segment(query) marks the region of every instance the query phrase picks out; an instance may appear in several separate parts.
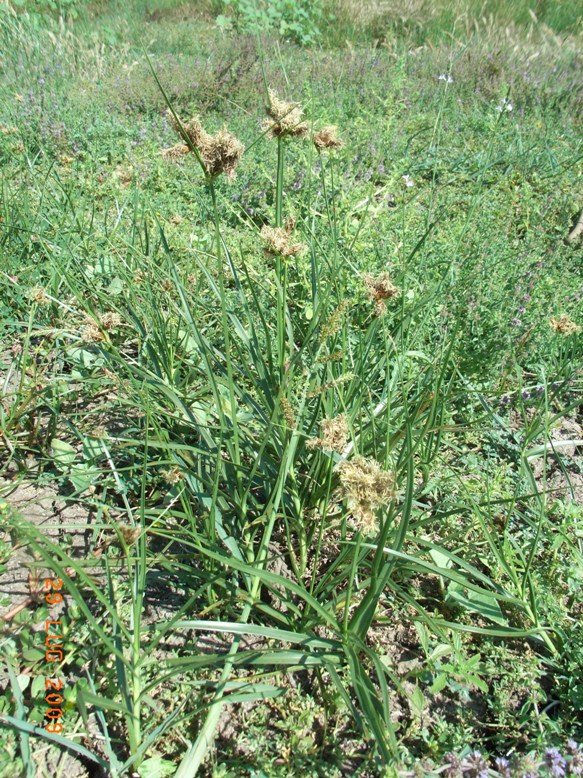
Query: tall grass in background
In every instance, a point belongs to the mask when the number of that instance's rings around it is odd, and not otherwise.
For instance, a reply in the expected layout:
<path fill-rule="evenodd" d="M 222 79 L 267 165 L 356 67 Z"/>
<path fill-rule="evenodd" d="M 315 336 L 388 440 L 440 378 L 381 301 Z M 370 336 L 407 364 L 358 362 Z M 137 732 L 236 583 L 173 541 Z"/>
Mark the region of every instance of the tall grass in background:
<path fill-rule="evenodd" d="M 38 293 L 39 328 L 29 323 L 27 336 L 49 332 L 61 369 L 72 370 L 80 393 L 106 388 L 124 422 L 121 433 L 89 435 L 71 418 L 67 435 L 51 435 L 53 460 L 80 500 L 99 506 L 94 532 L 106 535 L 110 546 L 98 563 L 70 557 L 64 548 L 16 518 L 13 525 L 64 583 L 85 629 L 82 645 L 71 651 L 80 675 L 70 707 L 80 712 L 79 736 L 50 736 L 26 720 L 24 707 L 3 719 L 24 735 L 22 749 L 30 748 L 28 736 L 40 736 L 122 776 L 148 765 L 150 751 L 175 729 L 184 740 L 177 777 L 195 776 L 206 758 L 224 707 L 284 695 L 286 673 L 304 673 L 327 705 L 333 690 L 374 745 L 379 765 L 398 762 L 403 742 L 392 715 L 397 696 L 409 694 L 371 637 L 379 623 L 396 612 L 407 615 L 424 638 L 428 664 L 451 649 L 456 631 L 508 640 L 526 638 L 552 661 L 565 637 L 542 618 L 533 566 L 545 519 L 544 502 L 531 475 L 531 461 L 548 450 L 535 447 L 558 416 L 548 411 L 553 395 L 552 375 L 517 457 L 520 477 L 513 495 L 491 503 L 487 488 L 479 498 L 459 479 L 457 504 L 443 513 L 428 497 L 447 433 L 456 430 L 455 407 L 469 395 L 484 409 L 481 423 L 500 425 L 496 410 L 459 367 L 457 345 L 466 325 L 463 311 L 436 327 L 435 307 L 456 289 L 455 257 L 414 297 L 386 273 L 362 273 L 355 258 L 357 238 L 346 240 L 335 201 L 339 178 L 333 143 L 313 143 L 322 129 L 314 116 L 308 124 L 295 103 L 285 103 L 265 89 L 268 122 L 245 149 L 261 143 L 272 160 L 274 197 L 271 225 L 239 224 L 244 240 L 234 241 L 221 171 L 227 151 L 236 165 L 241 150 L 226 132 L 211 136 L 197 123 L 185 122 L 165 96 L 181 144 L 166 154 L 183 160 L 173 175 L 190 177 L 192 212 L 208 224 L 208 241 L 184 260 L 142 194 L 123 204 L 105 242 L 109 248 L 123 231 L 124 254 L 116 258 L 115 279 L 123 295 L 94 287 L 97 264 L 85 246 L 93 227 L 56 176 L 41 181 L 30 171 L 31 184 L 56 207 L 37 230 L 38 213 L 13 214 L 6 199 L 7 218 L 37 232 L 54 270 L 51 286 Z M 313 197 L 299 217 L 288 183 L 289 166 L 299 143 L 312 143 L 305 183 Z M 146 603 L 154 591 L 178 581 L 186 594 L 175 613 L 161 621 L 147 618 Z M 492 531 L 491 513 L 512 514 L 519 501 L 533 531 L 520 536 Z M 403 237 L 411 264 L 432 233 L 410 237 L 405 216 L 413 197 L 399 179 Z M 13 435 L 21 434 L 19 419 L 38 399 L 19 390 L 21 401 L 4 426 Z M 473 539 L 444 542 L 440 524 L 464 526 L 471 521 Z M 492 160 L 484 154 L 467 226 L 481 202 L 480 183 Z M 99 730 L 99 749 L 79 744 L 80 731 L 91 724 Z M 436 593 L 426 604 L 412 585 L 421 580 Z M 201 651 L 200 635 L 218 634 L 213 653 Z M 558 371 L 569 371 L 570 353 L 557 354 Z M 98 472 L 110 480 L 100 503 Z M 57 418 L 59 377 L 50 409 Z M 22 372 L 30 357 L 25 347 L 17 365 Z M 316 207 L 316 189 L 322 192 L 324 208 Z M 372 197 L 364 206 L 363 231 Z"/>

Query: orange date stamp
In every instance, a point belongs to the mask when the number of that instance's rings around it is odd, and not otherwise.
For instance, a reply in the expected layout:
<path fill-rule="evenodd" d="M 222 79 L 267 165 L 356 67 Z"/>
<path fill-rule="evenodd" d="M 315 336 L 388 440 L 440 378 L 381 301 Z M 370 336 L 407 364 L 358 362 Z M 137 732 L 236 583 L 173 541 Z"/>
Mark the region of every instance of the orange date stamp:
<path fill-rule="evenodd" d="M 48 721 L 44 728 L 51 733 L 60 733 L 64 729 L 61 721 L 63 714 L 62 705 L 64 698 L 62 694 L 63 688 L 63 680 L 59 678 L 47 678 L 45 682 L 45 700 L 47 707 L 45 711 L 45 717 Z M 64 660 L 62 625 L 62 619 L 56 620 L 47 619 L 45 623 L 45 659 L 47 663 L 60 663 Z M 61 591 L 63 584 L 61 579 L 45 578 L 44 597 L 48 605 L 53 605 L 63 602 L 63 595 Z"/>

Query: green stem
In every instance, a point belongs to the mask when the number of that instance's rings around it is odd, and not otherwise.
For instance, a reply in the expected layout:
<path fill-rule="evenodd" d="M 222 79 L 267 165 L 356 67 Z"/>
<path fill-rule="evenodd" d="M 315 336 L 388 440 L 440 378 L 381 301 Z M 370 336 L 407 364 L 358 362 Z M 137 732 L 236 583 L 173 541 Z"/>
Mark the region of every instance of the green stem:
<path fill-rule="evenodd" d="M 278 355 L 279 381 L 282 386 L 285 374 L 286 350 L 286 327 L 287 307 L 286 303 L 288 270 L 286 261 L 279 255 L 276 259 L 277 291 L 277 333 Z M 284 139 L 280 136 L 277 141 L 278 147 L 275 208 L 275 219 L 276 227 L 283 228 L 283 195 L 284 173 Z"/>
<path fill-rule="evenodd" d="M 284 171 L 284 141 L 282 137 L 277 138 L 278 150 L 277 168 L 276 189 L 276 199 L 275 204 L 276 210 L 275 217 L 276 227 L 283 227 L 283 193 Z"/>
<path fill-rule="evenodd" d="M 230 399 L 230 412 L 233 429 L 233 457 L 237 482 L 239 486 L 241 477 L 239 437 L 237 417 L 237 405 L 234 387 L 234 377 L 231 354 L 231 340 L 227 312 L 223 262 L 222 261 L 222 242 L 214 179 L 209 176 L 208 181 L 211 194 L 215 231 L 217 266 L 221 304 L 221 320 L 225 350 L 225 356 Z"/>
<path fill-rule="evenodd" d="M 360 549 L 362 541 L 362 537 L 359 531 L 356 537 L 354 553 L 352 561 L 350 577 L 348 581 L 344 611 L 343 620 L 343 633 L 345 637 L 348 635 L 349 624 L 350 604 L 352 596 L 353 587 L 359 560 Z"/>

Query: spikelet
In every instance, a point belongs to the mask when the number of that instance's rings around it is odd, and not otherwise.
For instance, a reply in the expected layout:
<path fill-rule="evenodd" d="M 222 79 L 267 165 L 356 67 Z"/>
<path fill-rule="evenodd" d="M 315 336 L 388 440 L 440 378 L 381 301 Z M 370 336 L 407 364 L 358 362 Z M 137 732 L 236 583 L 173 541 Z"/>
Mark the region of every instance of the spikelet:
<path fill-rule="evenodd" d="M 280 99 L 274 90 L 269 89 L 269 104 L 266 108 L 267 116 L 262 125 L 262 129 L 268 132 L 269 136 L 273 138 L 285 137 L 286 136 L 303 138 L 307 136 L 309 132 L 309 127 L 307 122 L 303 121 L 303 111 L 299 104 L 294 102 L 286 102 Z"/>
<path fill-rule="evenodd" d="M 167 115 L 171 124 L 177 133 L 188 143 L 180 144 L 162 151 L 162 155 L 165 159 L 172 160 L 179 159 L 190 151 L 192 147 L 196 148 L 208 176 L 213 178 L 223 173 L 231 180 L 236 176 L 236 168 L 244 152 L 244 145 L 231 133 L 225 129 L 219 130 L 214 136 L 209 134 L 203 127 L 197 116 L 181 126 L 176 120 L 172 112 L 168 111 Z"/>
<path fill-rule="evenodd" d="M 30 300 L 38 305 L 45 305 L 50 302 L 49 298 L 44 288 L 40 286 L 35 286 L 29 290 L 28 296 Z"/>
<path fill-rule="evenodd" d="M 87 315 L 87 324 L 81 329 L 81 337 L 84 342 L 91 343 L 96 343 L 104 341 L 106 337 L 104 333 L 114 330 L 122 324 L 122 318 L 115 312 L 107 312 L 99 316 L 99 324 L 97 324 Z"/>
<path fill-rule="evenodd" d="M 346 500 L 356 526 L 366 535 L 373 533 L 377 529 L 376 512 L 381 506 L 386 505 L 392 500 L 395 494 L 395 488 L 394 477 L 392 473 L 381 469 L 378 463 L 373 459 L 358 456 L 351 460 L 341 462 L 337 468 L 339 475 L 343 496 Z"/>
<path fill-rule="evenodd" d="M 368 296 L 375 304 L 375 312 L 380 316 L 386 312 L 386 307 L 385 300 L 395 298 L 400 293 L 400 289 L 393 284 L 387 272 L 383 272 L 376 276 L 369 273 L 365 274 L 363 278 L 367 291 Z"/>
<path fill-rule="evenodd" d="M 345 414 L 343 414 L 329 419 L 324 419 L 321 423 L 321 437 L 308 440 L 306 444 L 309 448 L 318 448 L 329 451 L 334 451 L 338 453 L 342 453 L 346 447 L 348 442 L 349 429 Z"/>
<path fill-rule="evenodd" d="M 118 525 L 118 529 L 126 545 L 129 546 L 133 545 L 137 540 L 141 533 L 141 527 L 136 527 L 126 524 L 122 523 Z"/>
<path fill-rule="evenodd" d="M 280 256 L 285 258 L 295 256 L 303 252 L 307 247 L 301 243 L 294 243 L 291 238 L 295 225 L 295 220 L 289 219 L 286 223 L 285 227 L 270 227 L 266 225 L 261 228 L 260 236 L 264 244 L 264 250 L 267 254 L 275 256 Z"/>
<path fill-rule="evenodd" d="M 98 326 L 93 323 L 89 323 L 82 328 L 81 333 L 81 338 L 83 342 L 90 343 L 97 343 L 105 340 L 105 336 Z"/>
<path fill-rule="evenodd" d="M 333 312 L 328 320 L 323 324 L 321 332 L 321 340 L 322 342 L 336 334 L 340 330 L 344 316 L 350 305 L 348 299 L 344 299 L 340 304 Z"/>
<path fill-rule="evenodd" d="M 208 174 L 212 177 L 218 176 L 219 174 L 224 173 L 228 179 L 233 180 L 236 175 L 236 168 L 244 152 L 244 146 L 235 136 L 226 129 L 221 129 L 216 135 L 211 137 L 206 145 L 201 147 L 201 155 L 205 164 Z"/>
<path fill-rule="evenodd" d="M 282 396 L 280 401 L 282 413 L 288 427 L 294 429 L 296 425 L 296 420 L 292 405 L 286 396 Z"/>
<path fill-rule="evenodd" d="M 184 475 L 178 467 L 174 466 L 172 467 L 161 471 L 161 475 L 168 484 L 172 486 L 180 482 L 184 477 Z"/>
<path fill-rule="evenodd" d="M 321 151 L 327 149 L 338 149 L 342 147 L 343 143 L 337 135 L 337 127 L 333 125 L 329 125 L 324 127 L 313 135 L 313 142 L 317 149 Z"/>
<path fill-rule="evenodd" d="M 348 372 L 341 375 L 337 378 L 327 383 L 318 386 L 314 389 L 307 392 L 307 397 L 310 398 L 316 397 L 329 390 L 334 389 L 343 384 L 353 380 L 355 374 Z"/>
<path fill-rule="evenodd" d="M 103 329 L 107 331 L 110 331 L 120 326 L 122 322 L 120 315 L 115 312 L 106 312 L 100 316 L 100 324 Z"/>
<path fill-rule="evenodd" d="M 163 158 L 168 161 L 175 161 L 183 157 L 189 153 L 190 149 L 186 144 L 179 144 L 163 149 L 160 153 Z"/>
<path fill-rule="evenodd" d="M 560 335 L 567 336 L 581 332 L 581 327 L 572 320 L 568 314 L 564 313 L 556 317 L 551 317 L 549 321 L 549 325 L 553 331 Z"/>

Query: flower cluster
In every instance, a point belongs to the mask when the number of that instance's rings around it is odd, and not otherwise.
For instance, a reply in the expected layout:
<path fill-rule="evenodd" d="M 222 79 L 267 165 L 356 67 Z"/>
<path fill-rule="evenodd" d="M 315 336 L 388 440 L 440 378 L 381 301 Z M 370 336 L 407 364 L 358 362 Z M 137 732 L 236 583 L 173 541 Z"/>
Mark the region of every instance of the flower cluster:
<path fill-rule="evenodd" d="M 275 91 L 271 89 L 269 91 L 269 103 L 266 107 L 267 118 L 263 122 L 262 129 L 268 133 L 270 137 L 276 138 L 285 137 L 298 137 L 302 138 L 307 136 L 309 132 L 309 126 L 303 119 L 303 111 L 300 105 L 294 102 L 287 102 L 280 99 Z"/>
<path fill-rule="evenodd" d="M 557 317 L 551 317 L 549 321 L 549 325 L 553 331 L 560 335 L 567 336 L 580 332 L 581 327 L 574 322 L 565 312 Z"/>
<path fill-rule="evenodd" d="M 182 124 L 177 121 L 173 113 L 169 111 L 167 115 L 176 132 L 187 142 L 163 150 L 162 155 L 165 159 L 174 160 L 181 158 L 195 148 L 199 155 L 207 176 L 213 178 L 223 173 L 231 180 L 236 176 L 236 168 L 240 161 L 244 151 L 244 146 L 235 136 L 226 129 L 221 129 L 214 135 L 210 135 L 203 127 L 199 119 L 195 117 L 186 123 Z"/>
<path fill-rule="evenodd" d="M 324 127 L 313 135 L 313 140 L 314 144 L 319 151 L 327 149 L 337 149 L 343 146 L 341 139 L 337 135 L 337 127 L 332 125 Z"/>
<path fill-rule="evenodd" d="M 49 298 L 44 288 L 40 286 L 35 286 L 29 290 L 28 296 L 30 300 L 38 305 L 45 305 L 50 302 Z"/>
<path fill-rule="evenodd" d="M 348 442 L 349 429 L 345 414 L 342 414 L 330 419 L 324 419 L 321 423 L 321 437 L 315 438 L 308 440 L 306 445 L 310 448 L 318 448 L 329 451 L 334 451 L 338 453 L 342 453 L 346 447 Z"/>
<path fill-rule="evenodd" d="M 366 535 L 370 535 L 376 530 L 377 524 L 375 512 L 381 507 L 388 504 L 393 498 L 395 494 L 395 481 L 392 473 L 381 469 L 379 465 L 374 459 L 358 456 L 353 459 L 341 462 L 337 468 L 339 475 L 343 496 L 346 500 L 356 526 Z"/>
<path fill-rule="evenodd" d="M 400 293 L 400 289 L 393 284 L 387 272 L 383 272 L 376 276 L 368 273 L 363 276 L 368 295 L 375 304 L 375 310 L 378 316 L 386 314 L 386 307 L 385 300 L 395 298 Z"/>
<path fill-rule="evenodd" d="M 567 741 L 564 755 L 557 747 L 546 748 L 541 760 L 535 753 L 522 756 L 515 755 L 509 759 L 505 757 L 497 757 L 494 761 L 495 770 L 490 770 L 487 761 L 479 751 L 473 751 L 463 759 L 454 753 L 449 753 L 445 755 L 441 773 L 448 778 L 486 778 L 490 775 L 496 775 L 502 778 L 535 778 L 540 775 L 552 778 L 564 778 L 568 776 L 583 776 L 583 750 L 580 744 L 571 739 Z"/>
<path fill-rule="evenodd" d="M 271 227 L 266 225 L 262 227 L 260 234 L 264 244 L 264 249 L 267 254 L 286 258 L 295 256 L 303 252 L 307 248 L 303 243 L 292 242 L 292 234 L 295 227 L 295 219 L 288 219 L 284 227 Z"/>
<path fill-rule="evenodd" d="M 114 330 L 122 324 L 122 320 L 118 313 L 114 312 L 106 312 L 99 317 L 99 322 L 97 323 L 87 316 L 88 322 L 81 330 L 81 337 L 84 342 L 91 343 L 97 343 L 106 340 L 106 333 Z"/>

